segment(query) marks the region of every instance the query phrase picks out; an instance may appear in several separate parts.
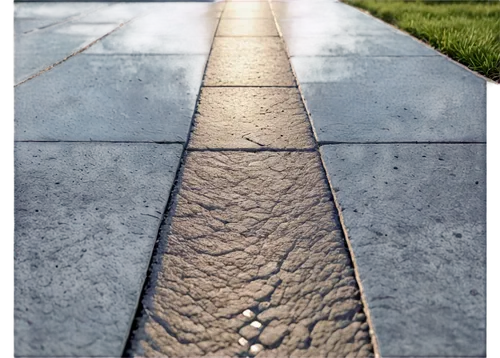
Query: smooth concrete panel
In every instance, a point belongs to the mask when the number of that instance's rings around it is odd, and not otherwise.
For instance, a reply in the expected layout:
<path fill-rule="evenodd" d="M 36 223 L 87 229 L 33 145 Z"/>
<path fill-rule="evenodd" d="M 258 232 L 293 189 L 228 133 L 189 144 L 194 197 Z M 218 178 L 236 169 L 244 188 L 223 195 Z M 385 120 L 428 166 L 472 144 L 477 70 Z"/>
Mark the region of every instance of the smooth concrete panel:
<path fill-rule="evenodd" d="M 144 37 L 155 36 L 167 36 L 190 37 L 210 37 L 214 35 L 218 20 L 216 17 L 191 17 L 171 19 L 165 19 L 164 17 L 156 15 L 156 14 L 142 17 L 129 24 L 120 31 L 120 33 L 127 34 L 132 34 L 143 35 Z"/>
<path fill-rule="evenodd" d="M 425 356 L 485 356 L 486 302 L 486 215 L 486 158 L 485 145 L 434 144 L 430 145 L 336 145 L 322 146 L 321 151 L 331 184 L 336 194 L 351 244 L 381 352 L 382 357 Z"/>
<path fill-rule="evenodd" d="M 340 35 L 333 38 L 330 36 L 284 37 L 290 56 L 438 56 L 437 52 L 421 43 L 410 36 L 401 34 L 391 33 L 390 35 L 370 36 L 360 36 Z"/>
<path fill-rule="evenodd" d="M 96 357 L 117 357 L 121 355 L 137 305 L 162 216 L 182 153 L 182 145 L 87 143 L 16 143 L 15 150 L 15 351 L 16 356 L 57 357 L 79 356 Z"/>
<path fill-rule="evenodd" d="M 358 58 L 325 57 L 321 58 L 292 57 L 291 61 L 297 75 L 316 134 L 320 142 L 354 142 L 435 141 L 484 142 L 486 138 L 486 120 L 485 81 L 481 78 L 440 56 L 432 57 Z"/>
<path fill-rule="evenodd" d="M 43 18 L 56 19 L 62 19 L 85 13 L 107 6 L 109 4 L 103 3 L 54 3 L 39 2 L 35 3 L 18 3 L 14 4 L 14 18 L 26 18 L 39 19 Z"/>
<path fill-rule="evenodd" d="M 77 51 L 95 39 L 95 36 L 52 35 L 46 32 L 35 33 L 17 37 L 14 40 L 14 78 L 15 82 L 19 82 L 30 76 L 35 74 L 59 61 Z"/>
<path fill-rule="evenodd" d="M 352 7 L 336 1 L 328 0 L 311 0 L 307 1 L 301 0 L 296 0 L 292 1 L 271 1 L 271 7 L 275 15 L 278 20 L 285 19 L 296 19 L 300 18 L 329 19 L 336 22 L 339 18 L 354 17 L 358 17 L 364 14 Z"/>
<path fill-rule="evenodd" d="M 49 19 L 26 19 L 20 18 L 22 19 L 14 19 L 14 32 L 15 36 L 23 35 L 24 34 L 41 29 L 47 28 L 65 20 L 52 19 L 48 18 Z"/>
<path fill-rule="evenodd" d="M 194 56 L 116 56 L 78 55 L 53 69 L 17 87 L 15 91 L 15 139 L 19 141 L 31 140 L 44 141 L 130 141 L 184 142 L 187 137 L 207 57 L 206 55 Z"/>

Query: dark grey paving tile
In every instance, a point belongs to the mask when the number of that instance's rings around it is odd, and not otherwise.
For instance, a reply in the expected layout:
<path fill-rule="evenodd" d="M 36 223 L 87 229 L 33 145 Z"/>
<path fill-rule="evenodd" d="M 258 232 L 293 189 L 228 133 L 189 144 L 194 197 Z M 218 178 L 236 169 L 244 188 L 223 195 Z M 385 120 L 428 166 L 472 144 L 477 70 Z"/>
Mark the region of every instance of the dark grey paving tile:
<path fill-rule="evenodd" d="M 285 37 L 285 41 L 290 56 L 435 56 L 440 55 L 435 51 L 407 35 L 393 33 L 377 36 L 364 36 L 340 35 L 333 38 L 331 36 Z"/>
<path fill-rule="evenodd" d="M 296 72 L 319 141 L 349 142 L 446 141 L 484 142 L 486 138 L 486 122 L 485 81 L 468 71 L 440 56 L 430 57 L 381 58 L 295 57 L 291 60 Z"/>
<path fill-rule="evenodd" d="M 265 36 L 279 36 L 276 27 L 275 22 L 271 19 L 222 19 L 220 22 L 217 33 L 217 36 L 250 36 L 254 37 Z"/>
<path fill-rule="evenodd" d="M 227 3 L 223 13 L 223 18 L 227 19 L 232 18 L 273 18 L 270 6 L 267 2 L 231 2 Z"/>
<path fill-rule="evenodd" d="M 430 145 L 342 145 L 322 146 L 321 150 L 331 184 L 335 191 L 349 236 L 382 356 L 485 356 L 486 318 L 486 179 L 485 174 L 486 158 L 485 145 L 434 144 Z"/>
<path fill-rule="evenodd" d="M 168 243 L 157 278 L 152 283 L 146 298 L 141 321 L 132 338 L 130 356 L 151 357 L 177 356 L 188 357 L 213 356 L 322 357 L 373 356 L 370 334 L 350 259 L 335 212 L 318 153 L 287 153 L 200 152 L 188 153 L 181 186 L 177 198 L 177 206 L 168 237 L 162 236 Z"/>
<path fill-rule="evenodd" d="M 111 22 L 103 24 L 88 23 L 74 22 L 69 22 L 51 27 L 42 31 L 49 36 L 53 34 L 58 35 L 75 35 L 92 36 L 96 38 L 105 34 L 109 32 L 118 27 L 118 23 Z"/>
<path fill-rule="evenodd" d="M 195 37 L 212 37 L 215 32 L 218 20 L 216 17 L 200 16 L 202 17 L 184 17 L 173 19 L 167 19 L 156 14 L 150 14 L 137 19 L 123 27 L 118 33 L 123 34 L 127 34 L 141 35 L 145 37 L 162 36 Z"/>
<path fill-rule="evenodd" d="M 186 141 L 207 57 L 206 55 L 194 56 L 115 56 L 79 55 L 65 62 L 52 70 L 17 87 L 15 91 L 15 140 L 118 141 Z"/>
<path fill-rule="evenodd" d="M 379 21 L 370 18 L 364 19 L 341 19 L 306 19 L 284 20 L 278 20 L 283 35 L 308 35 L 306 36 L 315 35 L 373 35 L 377 34 L 382 35 L 389 35 L 397 31 L 383 24 Z"/>
<path fill-rule="evenodd" d="M 212 44 L 213 36 L 199 37 L 163 36 L 146 36 L 142 34 L 116 32 L 100 41 L 87 50 L 84 54 L 151 54 L 180 55 L 184 54 L 191 55 L 208 55 Z"/>
<path fill-rule="evenodd" d="M 48 143 L 17 143 L 15 147 L 15 342 L 15 356 L 98 356 L 116 357 L 121 356 L 145 278 L 163 211 L 168 199 L 182 151 L 182 145 L 132 144 Z"/>
<path fill-rule="evenodd" d="M 92 24 L 68 22 L 64 24 L 58 25 L 45 30 L 19 36 L 15 36 L 14 40 L 15 60 L 15 84 L 62 60 L 73 53 L 87 46 L 97 39 L 108 33 L 117 27 L 115 24 Z"/>
<path fill-rule="evenodd" d="M 201 91 L 193 133 L 190 139 L 189 148 L 314 148 L 314 142 L 310 128 L 309 121 L 297 88 L 240 88 L 205 88 Z"/>
<path fill-rule="evenodd" d="M 145 3 L 116 3 L 103 7 L 80 18 L 79 19 L 80 21 L 90 23 L 100 23 L 104 22 L 121 23 L 126 22 L 134 18 L 145 15 L 159 7 L 157 4 Z"/>
<path fill-rule="evenodd" d="M 328 0 L 311 0 L 307 1 L 299 0 L 293 0 L 291 1 L 272 1 L 271 4 L 272 9 L 275 15 L 278 20 L 284 19 L 301 18 L 329 19 L 336 22 L 339 18 L 354 17 L 358 17 L 363 14 L 358 10 L 352 7 L 336 1 Z"/>
<path fill-rule="evenodd" d="M 23 3 L 14 3 L 14 18 L 25 18 L 40 19 L 44 18 L 57 19 L 62 19 L 77 15 L 108 6 L 108 4 L 104 3 L 57 3 L 37 2 L 31 3 L 23 2 Z"/>
<path fill-rule="evenodd" d="M 295 81 L 284 46 L 281 39 L 277 37 L 258 37 L 254 38 L 230 37 L 215 37 L 213 46 L 204 81 L 204 85 L 213 86 L 291 86 L 295 85 Z"/>

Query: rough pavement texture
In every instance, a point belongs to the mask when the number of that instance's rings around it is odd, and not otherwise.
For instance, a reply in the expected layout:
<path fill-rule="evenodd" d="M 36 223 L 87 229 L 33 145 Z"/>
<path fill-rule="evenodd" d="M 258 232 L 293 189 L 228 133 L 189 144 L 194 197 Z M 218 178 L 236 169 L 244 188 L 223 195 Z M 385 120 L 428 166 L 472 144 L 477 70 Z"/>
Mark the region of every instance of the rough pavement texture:
<path fill-rule="evenodd" d="M 235 37 L 216 37 L 213 46 L 205 76 L 204 84 L 207 86 L 219 86 L 223 85 L 230 86 L 291 86 L 295 85 L 294 77 L 281 39 L 276 37 L 241 38 Z"/>
<path fill-rule="evenodd" d="M 332 185 L 336 189 L 336 193 L 348 231 L 366 297 L 383 356 L 485 356 L 486 322 L 486 181 L 485 145 L 436 144 L 423 145 L 394 144 L 390 145 L 346 145 L 322 146 L 321 150 Z"/>
<path fill-rule="evenodd" d="M 115 357 L 121 354 L 146 274 L 149 258 L 155 242 L 158 228 L 182 152 L 182 145 L 91 143 L 15 143 L 15 239 L 14 243 L 15 271 L 15 356 L 104 356 Z"/>
<path fill-rule="evenodd" d="M 272 19 L 224 19 L 220 22 L 217 34 L 217 36 L 279 36 L 274 22 Z"/>
<path fill-rule="evenodd" d="M 163 267 L 158 276 L 153 296 L 147 300 L 143 329 L 138 332 L 133 348 L 136 354 L 148 356 L 219 356 L 254 355 L 260 350 L 259 356 L 366 357 L 371 355 L 370 337 L 353 271 L 339 226 L 334 216 L 335 211 L 317 153 L 268 153 L 207 152 L 189 154 L 168 241 L 168 249 L 163 258 Z"/>
<path fill-rule="evenodd" d="M 259 148 L 263 147 L 280 148 L 313 148 L 314 144 L 307 115 L 299 94 L 296 88 L 206 88 L 202 88 L 195 119 L 195 126 L 189 144 L 190 148 Z"/>

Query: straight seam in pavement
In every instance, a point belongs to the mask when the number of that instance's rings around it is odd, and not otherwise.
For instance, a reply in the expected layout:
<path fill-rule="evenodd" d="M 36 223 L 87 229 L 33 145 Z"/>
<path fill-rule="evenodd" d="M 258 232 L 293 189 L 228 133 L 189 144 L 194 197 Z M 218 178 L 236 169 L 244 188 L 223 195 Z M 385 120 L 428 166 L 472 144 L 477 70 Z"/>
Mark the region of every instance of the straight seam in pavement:
<path fill-rule="evenodd" d="M 21 34 L 25 35 L 32 34 L 37 32 L 43 30 L 59 25 L 64 24 L 88 15 L 92 13 L 107 7 L 114 5 L 115 4 L 107 4 L 100 7 L 84 12 L 71 16 L 58 22 L 56 22 L 43 26 L 26 31 Z"/>
<path fill-rule="evenodd" d="M 374 350 L 375 358 L 381 357 L 376 333 L 373 328 L 373 323 L 366 297 L 361 280 L 357 263 L 349 237 L 347 228 L 345 224 L 341 208 L 326 167 L 326 164 L 322 154 L 319 150 L 319 147 L 323 144 L 319 139 L 316 133 L 312 118 L 302 91 L 295 68 L 291 66 L 301 98 L 303 105 L 305 109 L 316 144 L 316 150 L 321 161 L 323 173 L 326 175 L 327 181 L 340 222 L 341 227 L 345 242 L 347 246 L 350 259 L 354 268 L 354 272 L 357 284 L 359 288 L 361 301 L 362 301 L 365 314 L 370 330 L 371 342 Z M 285 50 L 290 61 L 291 58 L 287 44 L 287 43 L 284 39 L 282 31 L 273 8 L 274 7 L 270 6 L 274 21 L 279 34 L 285 46 Z"/>
<path fill-rule="evenodd" d="M 126 25 L 133 22 L 138 19 L 142 17 L 148 15 L 147 14 L 141 14 L 130 19 L 122 22 L 113 29 L 82 47 L 71 53 L 65 57 L 58 61 L 35 73 L 15 84 L 14 88 L 19 86 L 41 75 L 46 72 L 51 71 L 55 67 L 63 63 L 73 57 L 87 50 L 100 41 Z M 84 16 L 101 9 L 105 7 L 104 6 L 93 10 L 86 14 L 81 16 Z M 80 17 L 79 15 L 73 19 L 59 23 L 57 24 L 63 24 L 67 22 L 70 22 Z"/>

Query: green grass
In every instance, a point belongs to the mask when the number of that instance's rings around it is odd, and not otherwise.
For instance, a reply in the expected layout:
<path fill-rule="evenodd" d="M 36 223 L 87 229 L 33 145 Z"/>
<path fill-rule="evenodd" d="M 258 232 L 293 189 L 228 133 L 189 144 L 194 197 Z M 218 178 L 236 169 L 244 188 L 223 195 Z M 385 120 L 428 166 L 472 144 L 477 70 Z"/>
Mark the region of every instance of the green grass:
<path fill-rule="evenodd" d="M 489 78 L 500 82 L 500 1 L 480 2 L 464 2 L 408 0 L 342 0 L 347 3 L 366 10 L 375 16 L 406 31 L 416 37 L 426 42 L 438 50 L 459 62 Z"/>

